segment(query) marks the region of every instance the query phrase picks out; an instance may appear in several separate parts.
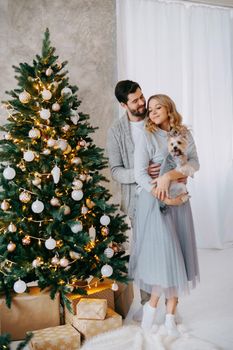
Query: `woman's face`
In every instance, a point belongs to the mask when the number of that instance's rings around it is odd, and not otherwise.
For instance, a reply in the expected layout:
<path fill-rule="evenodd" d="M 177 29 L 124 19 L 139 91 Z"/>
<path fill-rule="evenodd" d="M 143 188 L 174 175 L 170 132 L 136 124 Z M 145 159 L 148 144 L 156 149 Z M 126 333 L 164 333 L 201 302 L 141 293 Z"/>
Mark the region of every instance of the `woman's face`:
<path fill-rule="evenodd" d="M 158 100 L 154 99 L 151 99 L 149 103 L 148 109 L 149 117 L 153 123 L 157 125 L 159 127 L 164 130 L 169 131 L 170 129 L 168 114 L 166 107 L 162 105 L 161 104 Z"/>

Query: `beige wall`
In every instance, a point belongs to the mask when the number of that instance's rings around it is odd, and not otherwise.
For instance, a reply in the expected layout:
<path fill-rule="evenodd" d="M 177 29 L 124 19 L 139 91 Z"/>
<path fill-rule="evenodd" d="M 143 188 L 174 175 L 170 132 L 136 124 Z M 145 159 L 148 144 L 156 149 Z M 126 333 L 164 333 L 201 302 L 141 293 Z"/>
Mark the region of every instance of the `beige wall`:
<path fill-rule="evenodd" d="M 116 102 L 114 96 L 114 88 L 116 81 L 116 33 L 115 0 L 0 0 L 0 100 L 6 99 L 5 90 L 16 89 L 17 83 L 14 77 L 14 71 L 11 65 L 17 65 L 21 62 L 31 63 L 35 55 L 41 52 L 41 45 L 44 32 L 47 26 L 50 30 L 52 45 L 56 47 L 60 60 L 68 60 L 67 66 L 71 83 L 79 87 L 78 95 L 82 102 L 81 111 L 90 114 L 92 125 L 100 127 L 94 136 L 94 140 L 99 146 L 104 147 L 106 142 L 106 131 L 116 116 Z M 111 187 L 112 192 L 117 192 L 115 187 Z M 108 171 L 106 175 L 110 177 Z"/>

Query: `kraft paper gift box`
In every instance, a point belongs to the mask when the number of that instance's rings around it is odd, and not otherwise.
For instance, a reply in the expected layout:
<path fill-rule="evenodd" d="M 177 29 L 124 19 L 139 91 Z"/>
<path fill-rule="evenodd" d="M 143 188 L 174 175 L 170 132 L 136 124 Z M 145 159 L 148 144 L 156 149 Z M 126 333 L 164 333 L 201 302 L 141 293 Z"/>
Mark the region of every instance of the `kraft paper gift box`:
<path fill-rule="evenodd" d="M 52 327 L 32 332 L 33 336 L 30 342 L 29 347 L 30 350 L 76 350 L 80 349 L 80 334 L 75 328 L 70 325 L 66 325 L 62 326 Z"/>
<path fill-rule="evenodd" d="M 131 281 L 129 284 L 119 283 L 120 282 L 117 283 L 119 287 L 118 291 L 114 292 L 115 310 L 117 312 L 124 318 L 127 316 L 129 310 L 134 298 L 133 284 Z"/>
<path fill-rule="evenodd" d="M 98 284 L 97 287 L 92 287 L 87 289 L 87 295 L 73 294 L 74 293 L 68 294 L 66 294 L 66 296 L 70 302 L 71 304 L 72 312 L 69 311 L 65 305 L 65 307 L 64 311 L 65 315 L 65 323 L 68 324 L 72 324 L 74 314 L 75 316 L 76 314 L 76 307 L 81 298 L 87 298 L 106 299 L 107 301 L 107 306 L 110 308 L 115 309 L 114 297 L 114 293 L 111 288 L 112 282 L 106 281 L 103 282 Z"/>
<path fill-rule="evenodd" d="M 58 325 L 60 324 L 60 299 L 58 293 L 53 301 L 50 297 L 50 293 L 48 289 L 42 291 L 37 287 L 30 287 L 29 293 L 17 294 L 12 296 L 12 301 L 10 310 L 6 305 L 4 296 L 0 298 L 0 304 L 2 301 L 1 314 L 1 319 L 2 333 L 10 333 L 12 337 L 12 340 L 20 340 L 25 338 L 26 332 Z"/>
<path fill-rule="evenodd" d="M 112 309 L 108 308 L 106 318 L 103 320 L 94 320 L 80 319 L 76 316 L 73 317 L 73 325 L 81 334 L 85 339 L 88 339 L 92 337 L 101 333 L 116 329 L 122 326 L 122 317 L 114 311 Z"/>
<path fill-rule="evenodd" d="M 76 312 L 77 318 L 84 319 L 92 319 L 101 320 L 105 319 L 107 311 L 107 300 L 105 299 L 82 298 L 81 298 L 79 302 L 76 307 Z"/>

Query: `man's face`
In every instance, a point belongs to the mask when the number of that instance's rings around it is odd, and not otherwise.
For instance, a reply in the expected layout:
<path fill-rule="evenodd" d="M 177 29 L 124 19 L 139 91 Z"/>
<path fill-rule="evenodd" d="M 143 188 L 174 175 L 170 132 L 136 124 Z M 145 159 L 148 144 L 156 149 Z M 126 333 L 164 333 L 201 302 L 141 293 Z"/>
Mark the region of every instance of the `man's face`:
<path fill-rule="evenodd" d="M 130 93 L 128 96 L 128 100 L 126 104 L 122 103 L 122 105 L 132 116 L 139 117 L 144 117 L 146 112 L 146 102 L 143 94 L 140 88 L 138 88 L 134 93 Z"/>

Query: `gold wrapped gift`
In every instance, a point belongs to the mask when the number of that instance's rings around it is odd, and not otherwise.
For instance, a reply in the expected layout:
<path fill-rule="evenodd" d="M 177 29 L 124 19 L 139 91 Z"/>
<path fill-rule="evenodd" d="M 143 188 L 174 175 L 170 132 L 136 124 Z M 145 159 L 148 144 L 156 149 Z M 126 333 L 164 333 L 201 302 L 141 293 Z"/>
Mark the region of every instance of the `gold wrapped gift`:
<path fill-rule="evenodd" d="M 98 320 L 98 319 L 102 320 L 105 319 L 107 311 L 107 300 L 105 299 L 82 298 L 81 298 L 79 302 L 76 307 L 76 312 L 77 318 L 84 319 L 94 319 Z"/>
<path fill-rule="evenodd" d="M 120 283 L 119 282 L 117 283 L 119 287 L 118 291 L 114 292 L 115 309 L 124 319 L 127 315 L 134 298 L 133 284 L 132 282 L 128 284 Z"/>
<path fill-rule="evenodd" d="M 76 316 L 73 317 L 73 325 L 82 335 L 85 339 L 88 339 L 94 336 L 107 331 L 113 330 L 122 326 L 122 317 L 114 311 L 112 309 L 108 308 L 106 318 L 103 320 L 92 320 L 80 319 Z"/>
<path fill-rule="evenodd" d="M 1 312 L 1 319 L 2 333 L 10 333 L 12 337 L 12 340 L 17 340 L 24 339 L 26 332 L 49 327 L 60 325 L 60 299 L 58 293 L 53 301 L 50 297 L 50 293 L 48 289 L 42 291 L 37 287 L 31 287 L 28 293 L 17 294 L 12 296 L 12 302 L 10 310 L 6 305 L 4 296 L 0 298 L 0 303 L 2 303 Z"/>
<path fill-rule="evenodd" d="M 33 332 L 33 336 L 30 342 L 29 347 L 30 350 L 65 350 L 63 349 L 70 350 L 76 350 L 80 349 L 80 334 L 75 328 L 70 325 L 63 325 L 65 326 L 60 326 L 47 328 L 36 331 Z"/>
<path fill-rule="evenodd" d="M 107 301 L 107 306 L 110 308 L 115 309 L 114 297 L 114 293 L 111 288 L 112 282 L 108 281 L 100 283 L 95 287 L 88 288 L 87 291 L 87 295 L 73 294 L 74 293 L 68 294 L 66 296 L 71 303 L 72 312 L 70 312 L 65 306 L 65 323 L 72 324 L 74 314 L 75 316 L 76 314 L 76 307 L 81 298 L 89 298 L 102 299 L 106 299 Z"/>

